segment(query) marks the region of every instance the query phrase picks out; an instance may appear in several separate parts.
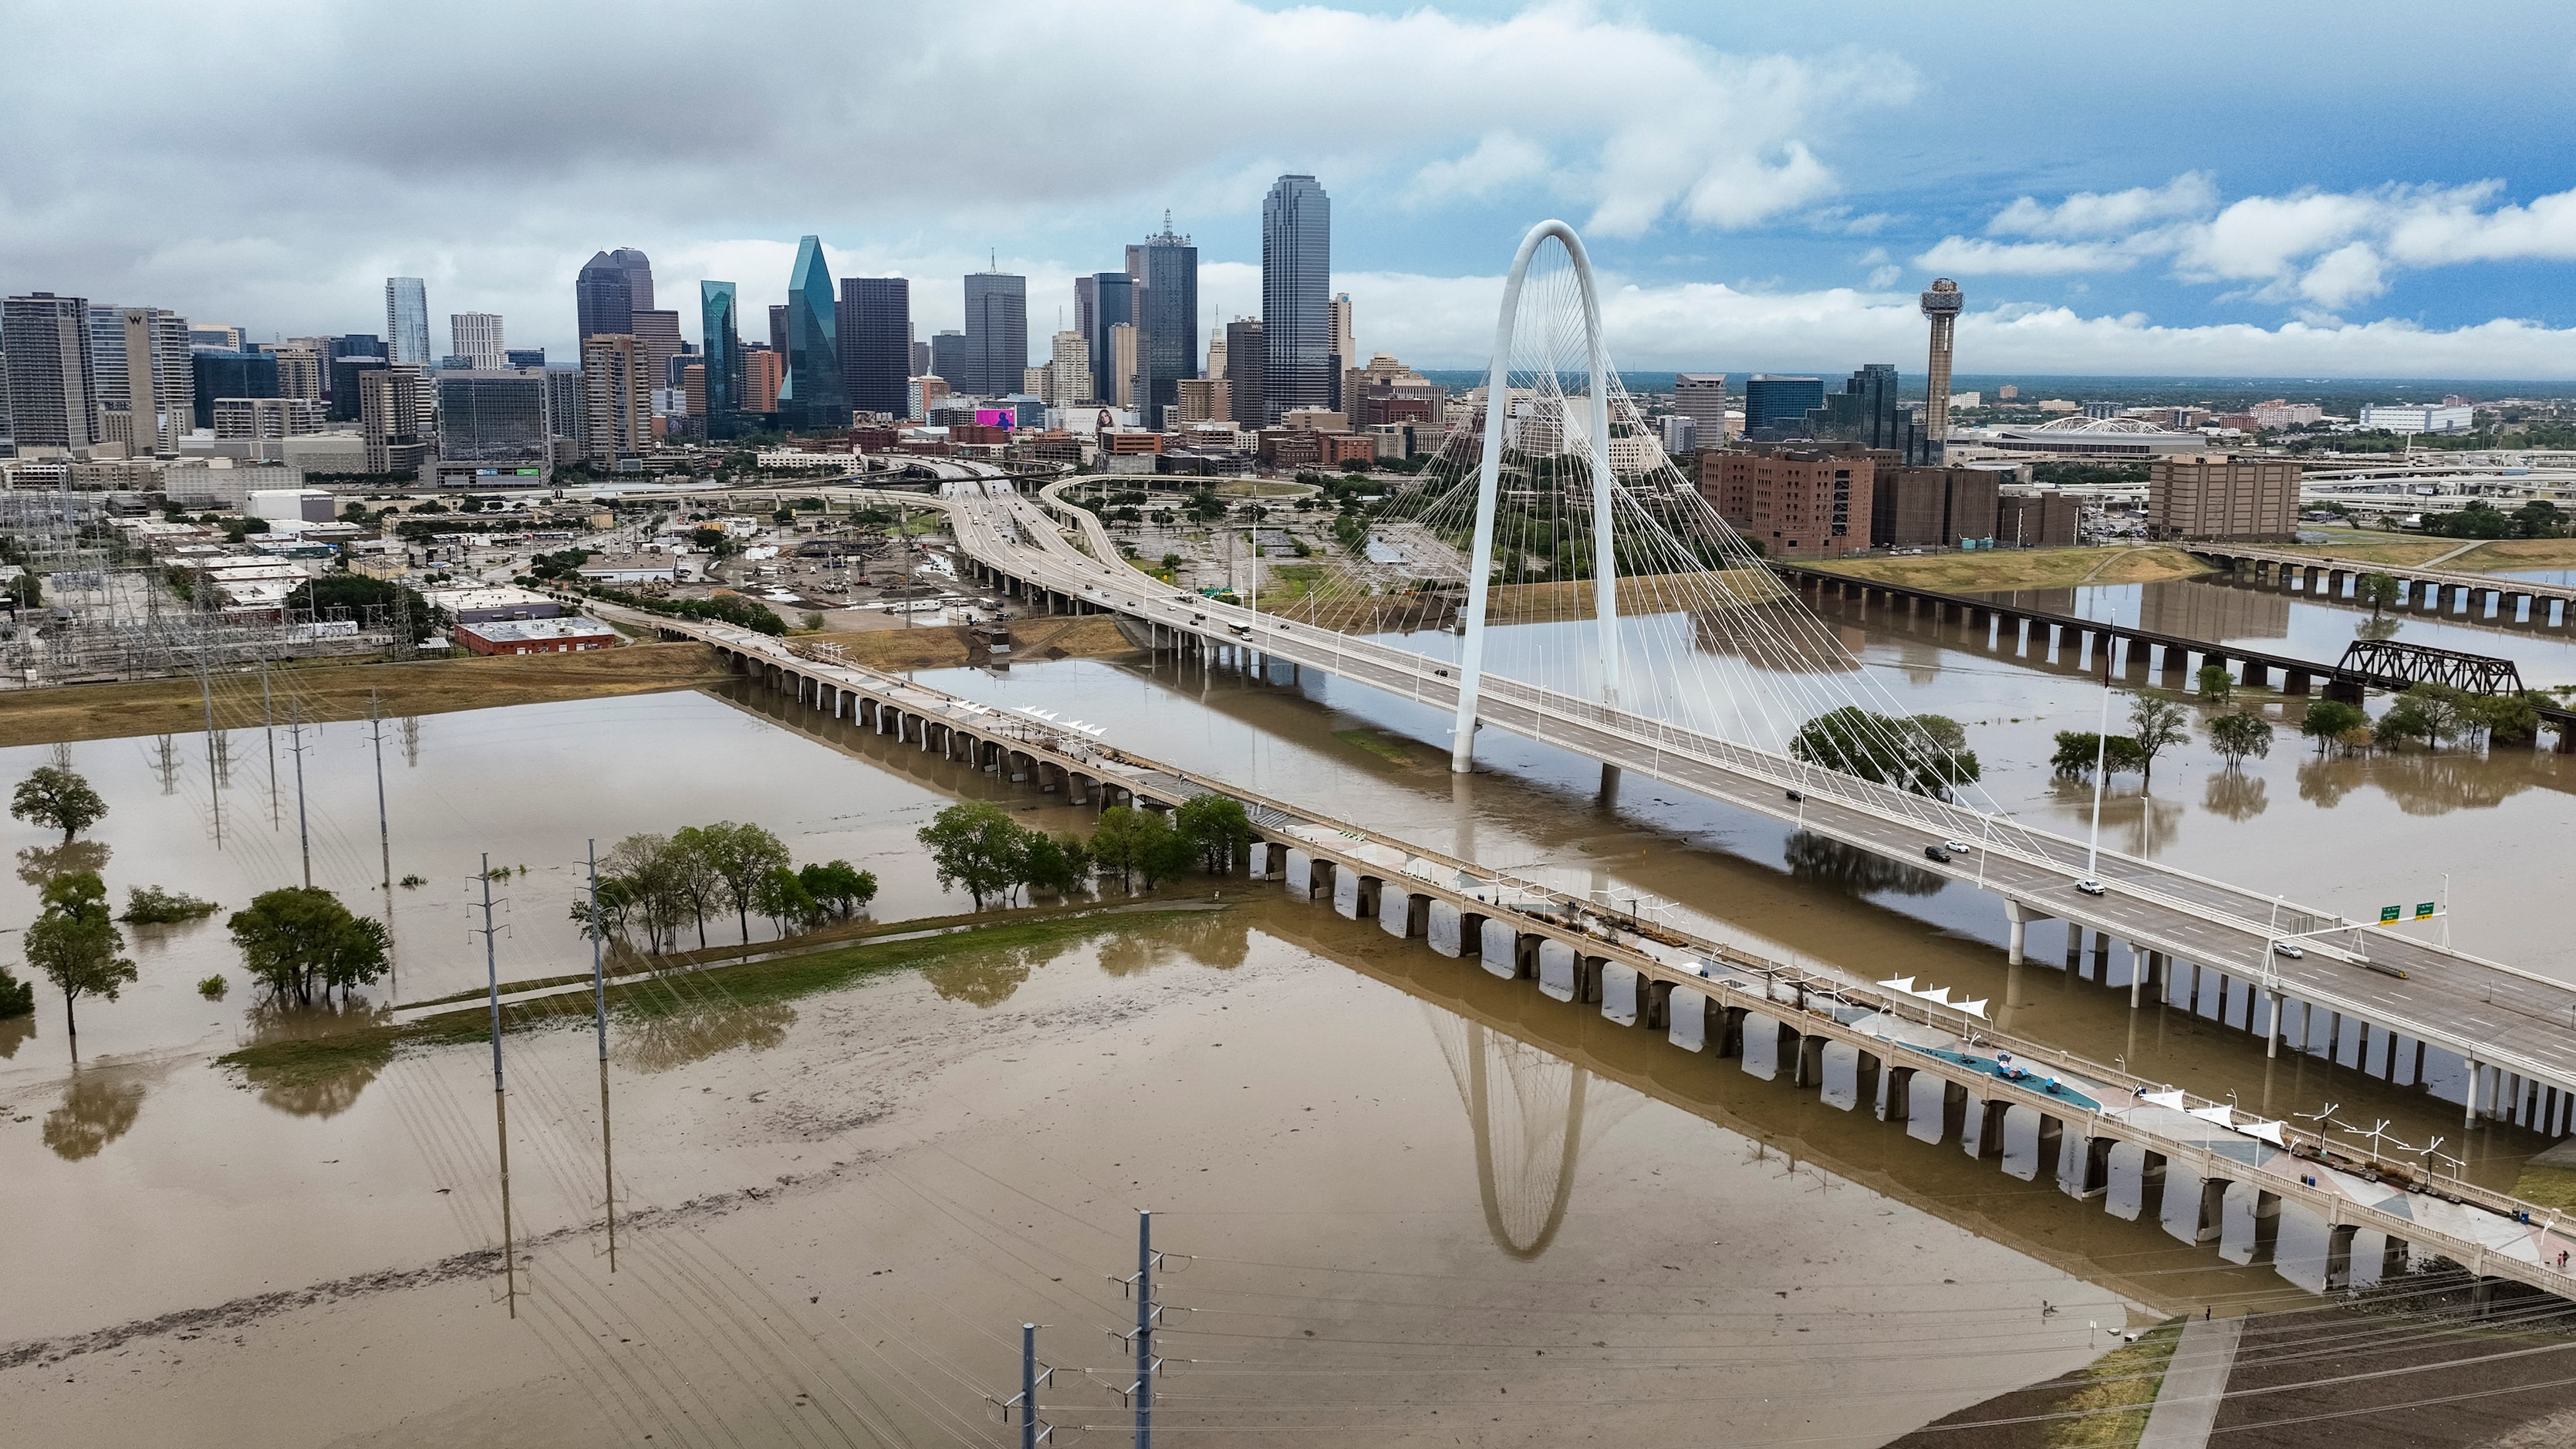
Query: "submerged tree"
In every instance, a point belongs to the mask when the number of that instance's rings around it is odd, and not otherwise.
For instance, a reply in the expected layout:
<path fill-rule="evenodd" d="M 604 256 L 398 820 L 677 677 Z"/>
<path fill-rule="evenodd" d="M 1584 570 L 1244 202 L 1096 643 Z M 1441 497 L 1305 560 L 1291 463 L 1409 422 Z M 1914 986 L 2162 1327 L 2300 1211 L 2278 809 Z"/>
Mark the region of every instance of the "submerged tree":
<path fill-rule="evenodd" d="M 2213 747 L 2232 769 L 2248 756 L 2267 757 L 2274 734 L 2273 726 L 2259 714 L 2247 711 L 2217 716 L 2208 721 L 2207 726 Z"/>
<path fill-rule="evenodd" d="M 115 1001 L 123 986 L 139 979 L 138 965 L 120 955 L 125 943 L 112 918 L 103 881 L 93 872 L 74 872 L 57 877 L 43 889 L 43 912 L 25 930 L 23 948 L 30 966 L 41 973 L 64 995 L 67 1030 L 73 1056 L 77 1058 L 76 998 L 85 993 Z"/>
<path fill-rule="evenodd" d="M 1974 752 L 1966 748 L 1965 728 L 1949 717 L 1931 714 L 1895 718 L 1844 705 L 1808 720 L 1790 741 L 1791 756 L 1868 781 L 1946 799 L 1954 787 L 1979 780 L 1982 768 Z"/>
<path fill-rule="evenodd" d="M 2168 747 L 2186 742 L 2189 738 L 2187 710 L 2179 702 L 2156 695 L 2141 694 L 2134 697 L 2130 712 L 2134 740 L 2141 763 L 2142 781 L 2151 784 L 2153 760 Z"/>
<path fill-rule="evenodd" d="M 326 1003 L 334 987 L 343 992 L 379 979 L 388 967 L 390 939 L 383 922 L 351 913 L 330 891 L 313 887 L 285 887 L 263 893 L 228 919 L 228 931 L 242 954 L 246 971 L 278 1000 L 291 997 L 297 1005 L 312 1005 L 318 997 Z"/>
<path fill-rule="evenodd" d="M 966 889 L 979 912 L 989 897 L 1004 899 L 1023 881 L 1027 834 L 1002 807 L 988 802 L 966 802 L 945 808 L 916 835 L 928 849 L 942 889 Z"/>
<path fill-rule="evenodd" d="M 63 843 L 68 846 L 79 833 L 109 813 L 109 806 L 84 777 L 61 764 L 39 767 L 16 787 L 10 812 L 16 818 L 63 832 Z"/>

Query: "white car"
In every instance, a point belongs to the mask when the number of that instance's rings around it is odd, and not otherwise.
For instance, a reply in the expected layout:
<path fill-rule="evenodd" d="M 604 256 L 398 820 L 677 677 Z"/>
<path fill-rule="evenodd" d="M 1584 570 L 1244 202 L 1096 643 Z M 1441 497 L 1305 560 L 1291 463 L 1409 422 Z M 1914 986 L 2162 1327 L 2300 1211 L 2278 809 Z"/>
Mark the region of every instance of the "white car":
<path fill-rule="evenodd" d="M 1943 848 L 1953 853 L 1968 853 L 1973 851 L 1974 847 L 1966 842 L 1954 839 L 1943 841 Z"/>
<path fill-rule="evenodd" d="M 2100 897 L 2106 894 L 2106 887 L 2098 879 L 2084 878 L 2075 882 L 2075 889 L 2090 896 Z"/>
<path fill-rule="evenodd" d="M 2290 959 L 2303 959 L 2304 951 L 2296 943 L 2285 940 L 2275 940 L 2271 946 L 2272 953 Z"/>

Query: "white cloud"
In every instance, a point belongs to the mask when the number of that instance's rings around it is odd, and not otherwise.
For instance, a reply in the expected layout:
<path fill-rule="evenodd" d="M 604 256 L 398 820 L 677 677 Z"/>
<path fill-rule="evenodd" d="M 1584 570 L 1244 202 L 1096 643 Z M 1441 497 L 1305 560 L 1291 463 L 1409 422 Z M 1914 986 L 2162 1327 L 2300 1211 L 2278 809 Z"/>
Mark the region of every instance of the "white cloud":
<path fill-rule="evenodd" d="M 2513 378 L 2576 377 L 2576 332 L 2509 317 L 2447 330 L 2391 320 L 2358 323 L 2300 320 L 2269 328 L 2251 324 L 2160 326 L 2143 314 L 2085 315 L 2066 307 L 2023 303 L 1968 313 L 1960 322 L 1957 366 L 1964 372 L 2097 373 L 2192 375 Z M 1615 364 L 1634 369 L 1847 370 L 1863 360 L 1891 360 L 1911 372 L 1919 367 L 1925 336 L 1915 294 L 1839 288 L 1805 292 L 1751 293 L 1712 283 L 1646 287 L 1601 278 L 1606 342 Z M 1362 350 L 1393 352 L 1414 366 L 1480 368 L 1490 345 L 1502 278 L 1360 273 L 1336 278 L 1352 293 Z"/>
<path fill-rule="evenodd" d="M 1955 236 L 1947 237 L 1916 258 L 1917 265 L 1936 272 L 1970 275 L 2047 275 L 2124 269 L 2134 265 L 2138 257 L 2114 244 L 2091 242 L 2069 243 L 2052 241 L 2005 243 Z"/>
<path fill-rule="evenodd" d="M 2159 188 L 2137 187 L 2114 193 L 2079 192 L 2050 207 L 2025 194 L 1991 219 L 1987 229 L 1992 235 L 2025 235 L 2060 238 L 2118 235 L 2132 232 L 2152 222 L 2207 215 L 2217 204 L 2218 194 L 2213 178 L 2206 173 L 2186 172 Z"/>
<path fill-rule="evenodd" d="M 2390 228 L 2387 247 L 2391 255 L 2409 265 L 2426 266 L 2475 261 L 2536 259 L 2576 261 L 2576 190 L 2539 197 L 2528 206 L 2509 204 L 2482 215 L 2472 205 L 2447 199 L 2417 208 Z"/>
<path fill-rule="evenodd" d="M 1872 269 L 1868 276 L 1868 286 L 1874 290 L 1884 289 L 1894 284 L 1903 274 L 1903 268 L 1890 264 Z"/>
<path fill-rule="evenodd" d="M 2343 308 L 2356 301 L 2383 293 L 2386 288 L 2380 256 L 2368 242 L 2353 242 L 2320 258 L 2299 280 L 2297 287 L 2302 296 L 2327 308 Z"/>
<path fill-rule="evenodd" d="M 1839 188 L 1829 147 L 1870 112 L 1911 98 L 1915 72 L 1888 54 L 1734 57 L 1620 11 L 1543 1 L 1498 18 L 1426 7 L 1393 14 L 1249 0 L 990 1 L 964 26 L 946 10 L 885 0 L 776 0 L 756 12 L 765 43 L 743 64 L 743 14 L 720 7 L 659 7 L 645 20 L 604 0 L 518 7 L 468 0 L 427 26 L 407 12 L 286 0 L 270 26 L 174 0 L 102 0 L 12 15 L 9 38 L 25 54 L 74 53 L 116 33 L 121 64 L 137 74 L 258 75 L 224 94 L 224 125 L 204 125 L 204 97 L 183 86 L 103 87 L 77 67 L 34 67 L 12 81 L 0 176 L 0 253 L 7 283 L 158 305 L 287 332 L 369 326 L 383 274 L 422 274 L 456 303 L 503 311 L 529 340 L 568 341 L 571 273 L 595 248 L 637 244 L 662 263 L 733 237 L 814 233 L 884 259 L 978 255 L 988 239 L 1072 269 L 1117 264 L 1108 237 L 1142 235 L 1169 205 L 1183 231 L 1213 215 L 1245 218 L 1280 171 L 1313 171 L 1333 193 L 1343 223 L 1417 198 L 1557 197 L 1599 236 L 1750 225 L 1812 208 Z M 783 269 L 741 280 L 746 310 L 783 287 Z M 565 56 L 597 56 L 612 36 L 615 64 L 565 64 Z M 693 293 L 694 275 L 664 271 L 666 290 Z M 262 137 L 256 162 L 237 142 Z"/>

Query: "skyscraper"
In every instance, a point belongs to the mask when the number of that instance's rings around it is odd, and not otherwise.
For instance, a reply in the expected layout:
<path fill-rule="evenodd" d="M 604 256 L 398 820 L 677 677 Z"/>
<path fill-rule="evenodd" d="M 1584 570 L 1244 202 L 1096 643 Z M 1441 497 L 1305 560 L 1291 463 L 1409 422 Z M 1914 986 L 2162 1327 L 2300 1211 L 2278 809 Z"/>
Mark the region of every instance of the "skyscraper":
<path fill-rule="evenodd" d="M 1759 374 L 1749 377 L 1745 389 L 1746 438 L 1758 441 L 1777 441 L 1802 431 L 1807 410 L 1823 403 L 1823 387 L 1821 378 Z"/>
<path fill-rule="evenodd" d="M 1920 416 L 1900 402 L 1901 382 L 1893 364 L 1871 363 L 1852 373 L 1839 391 L 1823 395 L 1821 403 L 1805 413 L 1805 434 L 1816 439 L 1860 443 L 1869 448 L 1895 451 L 1903 465 L 1912 466 L 1932 462 Z"/>
<path fill-rule="evenodd" d="M 1329 305 L 1332 397 L 1330 406 L 1355 421 L 1360 409 L 1360 400 L 1354 396 L 1353 377 L 1361 368 L 1354 335 L 1352 302 L 1347 292 L 1333 295 Z"/>
<path fill-rule="evenodd" d="M 161 308 L 121 308 L 133 443 L 136 450 L 176 454 L 181 439 L 193 426 L 193 377 L 187 320 Z"/>
<path fill-rule="evenodd" d="M 274 398 L 279 396 L 277 359 L 271 354 L 252 352 L 231 352 L 193 349 L 190 360 L 193 375 L 194 423 L 200 430 L 214 427 L 214 405 L 218 400 Z"/>
<path fill-rule="evenodd" d="M 374 368 L 359 374 L 360 413 L 368 473 L 379 474 L 416 471 L 424 461 L 427 449 L 420 435 L 422 377 L 417 369 L 405 363 Z"/>
<path fill-rule="evenodd" d="M 471 312 L 451 315 L 452 354 L 466 359 L 469 367 L 480 370 L 498 369 L 504 365 L 503 318 L 498 314 Z"/>
<path fill-rule="evenodd" d="M 1266 359 L 1260 318 L 1243 317 L 1226 324 L 1227 375 L 1233 419 L 1238 427 L 1257 430 L 1267 424 L 1262 415 L 1263 373 Z"/>
<path fill-rule="evenodd" d="M 851 422 L 849 401 L 838 362 L 836 346 L 836 309 L 833 284 L 817 235 L 802 236 L 789 283 L 786 322 L 786 376 L 777 401 L 783 427 L 845 430 Z"/>
<path fill-rule="evenodd" d="M 86 309 L 87 344 L 90 350 L 96 405 L 101 415 L 100 428 L 102 441 L 131 441 L 118 436 L 121 420 L 110 420 L 109 413 L 126 413 L 130 407 L 125 338 L 121 308 L 111 304 L 90 303 Z"/>
<path fill-rule="evenodd" d="M 0 302 L 0 365 L 5 365 L 13 434 L 18 446 L 85 447 L 101 441 L 95 377 L 85 298 L 59 298 L 48 292 L 38 292 Z"/>
<path fill-rule="evenodd" d="M 1948 406 L 1955 324 L 1964 304 L 1964 297 L 1954 280 L 1939 278 L 1920 296 L 1920 307 L 1930 323 L 1927 437 L 1936 459 L 1947 436 Z"/>
<path fill-rule="evenodd" d="M 584 338 L 582 375 L 585 392 L 587 457 L 614 470 L 620 461 L 641 456 L 652 444 L 651 383 L 646 374 L 643 350 L 631 335 L 605 334 Z"/>
<path fill-rule="evenodd" d="M 390 361 L 418 366 L 428 366 L 432 361 L 424 280 L 413 277 L 388 277 L 385 284 L 387 331 Z"/>
<path fill-rule="evenodd" d="M 1330 199 L 1312 175 L 1282 175 L 1267 195 L 1263 207 L 1263 283 L 1262 336 L 1264 359 L 1260 415 L 1266 427 L 1291 409 L 1328 407 L 1333 388 L 1329 304 L 1330 258 Z"/>
<path fill-rule="evenodd" d="M 1197 376 L 1197 251 L 1188 237 L 1174 234 L 1167 211 L 1164 230 L 1143 243 L 1141 260 L 1145 279 L 1144 316 L 1139 331 L 1139 365 L 1144 377 L 1142 405 L 1147 427 L 1162 427 L 1165 408 L 1178 404 L 1178 380 Z"/>
<path fill-rule="evenodd" d="M 654 290 L 649 260 L 639 249 L 623 248 L 596 253 L 576 276 L 577 329 L 579 336 L 632 334 L 631 311 L 654 308 Z"/>
<path fill-rule="evenodd" d="M 962 383 L 967 365 L 965 333 L 955 331 L 942 331 L 934 334 L 929 344 L 931 354 L 928 372 L 949 384 L 952 392 L 963 391 Z"/>
<path fill-rule="evenodd" d="M 843 279 L 837 323 L 837 349 L 851 408 L 901 418 L 907 415 L 912 339 L 908 278 L 895 277 Z"/>
<path fill-rule="evenodd" d="M 671 360 L 684 351 L 677 311 L 637 307 L 630 310 L 631 328 L 645 359 L 644 366 L 652 387 L 668 387 L 671 374 Z"/>
<path fill-rule="evenodd" d="M 1728 398 L 1726 374 L 1677 374 L 1674 397 L 1674 411 L 1694 422 L 1697 447 L 1709 449 L 1721 448 L 1727 439 L 1725 415 Z"/>
<path fill-rule="evenodd" d="M 743 399 L 743 355 L 738 323 L 737 288 L 731 281 L 701 281 L 701 345 L 704 356 L 704 406 L 709 438 L 726 439 L 739 430 Z"/>
<path fill-rule="evenodd" d="M 967 376 L 959 390 L 974 395 L 999 396 L 1020 391 L 1028 361 L 1025 277 L 990 271 L 965 275 L 964 285 Z"/>
<path fill-rule="evenodd" d="M 1066 330 L 1053 334 L 1050 360 L 1045 369 L 1046 385 L 1041 398 L 1050 405 L 1082 405 L 1092 401 L 1090 360 L 1088 343 L 1078 331 Z"/>
<path fill-rule="evenodd" d="M 1116 403 L 1130 382 L 1115 371 L 1115 351 L 1109 334 L 1112 327 L 1136 322 L 1136 282 L 1125 272 L 1101 272 L 1090 279 L 1092 284 L 1087 337 L 1093 371 L 1093 397 L 1104 403 Z"/>

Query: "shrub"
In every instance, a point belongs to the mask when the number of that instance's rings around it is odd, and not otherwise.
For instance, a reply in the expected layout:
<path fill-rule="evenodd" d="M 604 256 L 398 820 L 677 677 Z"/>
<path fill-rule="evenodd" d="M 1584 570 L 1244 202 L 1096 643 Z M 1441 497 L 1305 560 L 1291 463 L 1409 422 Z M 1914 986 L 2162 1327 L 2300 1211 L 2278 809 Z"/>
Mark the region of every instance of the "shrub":
<path fill-rule="evenodd" d="M 214 913 L 219 907 L 216 902 L 152 886 L 130 888 L 128 907 L 119 919 L 131 924 L 170 924 L 199 919 Z"/>
<path fill-rule="evenodd" d="M 197 989 L 200 995 L 209 1000 L 222 1000 L 227 993 L 228 989 L 227 977 L 219 973 L 205 978 L 197 982 Z"/>

